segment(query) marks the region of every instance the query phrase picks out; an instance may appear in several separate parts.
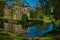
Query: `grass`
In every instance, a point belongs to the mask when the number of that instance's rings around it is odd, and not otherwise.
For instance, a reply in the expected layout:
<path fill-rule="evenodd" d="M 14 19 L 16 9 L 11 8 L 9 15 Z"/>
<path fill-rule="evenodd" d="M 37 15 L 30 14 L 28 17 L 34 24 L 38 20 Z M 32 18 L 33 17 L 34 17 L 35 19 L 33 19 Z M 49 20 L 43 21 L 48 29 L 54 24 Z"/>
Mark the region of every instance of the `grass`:
<path fill-rule="evenodd" d="M 44 37 L 39 40 L 52 40 L 52 38 L 50 37 Z"/>
<path fill-rule="evenodd" d="M 3 31 L 0 30 L 0 40 L 23 40 L 21 39 L 17 36 L 9 32 Z"/>
<path fill-rule="evenodd" d="M 32 38 L 27 38 L 16 36 L 15 34 L 8 32 L 4 31 L 3 32 L 1 28 L 0 31 L 0 40 L 32 40 Z M 44 38 L 44 36 L 36 38 L 38 37 L 33 38 L 35 39 L 46 40 L 55 40 L 55 38 L 58 39 L 59 38 L 60 40 L 60 35 L 59 37 L 60 33 L 59 35 L 48 37 L 50 36 L 45 36 Z"/>
<path fill-rule="evenodd" d="M 0 29 L 0 40 L 31 40 L 31 38 L 26 38 L 20 37 L 12 33 L 4 31 L 5 30 Z"/>
<path fill-rule="evenodd" d="M 25 38 L 17 36 L 12 33 L 4 31 L 1 29 L 0 30 L 0 40 L 32 40 L 32 38 Z M 60 38 L 60 27 L 58 28 L 56 28 L 50 32 L 41 36 L 42 37 L 38 37 L 39 39 L 44 40 L 55 40 L 55 39 L 59 40 Z"/>
<path fill-rule="evenodd" d="M 32 38 L 27 38 L 19 37 L 15 35 L 12 33 L 4 31 L 3 32 L 1 28 L 0 31 L 0 40 L 32 40 Z M 40 39 L 44 40 L 50 40 L 52 38 L 48 37 L 45 37 Z"/>

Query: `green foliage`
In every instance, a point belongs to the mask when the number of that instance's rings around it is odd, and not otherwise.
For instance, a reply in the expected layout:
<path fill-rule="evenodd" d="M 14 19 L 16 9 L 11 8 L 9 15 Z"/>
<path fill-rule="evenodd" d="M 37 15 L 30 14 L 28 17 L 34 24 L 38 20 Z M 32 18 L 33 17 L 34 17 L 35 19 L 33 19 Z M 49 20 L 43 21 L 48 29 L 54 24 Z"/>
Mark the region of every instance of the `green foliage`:
<path fill-rule="evenodd" d="M 0 19 L 0 28 L 4 28 L 4 20 L 2 19 Z"/>
<path fill-rule="evenodd" d="M 49 37 L 45 37 L 40 40 L 53 40 Z"/>
<path fill-rule="evenodd" d="M 17 36 L 13 34 L 2 30 L 1 32 L 0 30 L 0 40 L 23 40 Z"/>
<path fill-rule="evenodd" d="M 22 20 L 25 21 L 29 20 L 28 19 L 28 16 L 25 14 L 22 15 Z"/>
<path fill-rule="evenodd" d="M 45 15 L 44 18 L 45 20 L 49 20 L 49 16 L 47 15 Z"/>
<path fill-rule="evenodd" d="M 22 27 L 23 29 L 27 29 L 29 25 L 29 23 L 28 22 L 22 21 Z"/>
<path fill-rule="evenodd" d="M 39 16 L 40 19 L 44 19 L 44 18 L 43 14 Z"/>
<path fill-rule="evenodd" d="M 32 10 L 30 10 L 30 17 L 33 18 L 37 18 L 38 14 L 37 16 L 38 13 L 36 11 Z"/>
<path fill-rule="evenodd" d="M 60 19 L 60 0 L 51 0 L 52 3 L 54 8 L 53 10 L 54 10 L 53 14 L 56 20 L 59 19 Z"/>
<path fill-rule="evenodd" d="M 55 36 L 51 39 L 56 40 L 60 40 L 60 34 Z"/>
<path fill-rule="evenodd" d="M 25 14 L 23 14 L 22 17 L 22 23 L 23 29 L 26 29 L 28 26 L 28 22 L 25 21 L 28 21 L 28 16 Z"/>
<path fill-rule="evenodd" d="M 22 38 L 22 40 L 30 40 L 27 38 Z"/>
<path fill-rule="evenodd" d="M 4 16 L 4 12 L 5 2 L 4 1 L 0 1 L 0 17 Z"/>

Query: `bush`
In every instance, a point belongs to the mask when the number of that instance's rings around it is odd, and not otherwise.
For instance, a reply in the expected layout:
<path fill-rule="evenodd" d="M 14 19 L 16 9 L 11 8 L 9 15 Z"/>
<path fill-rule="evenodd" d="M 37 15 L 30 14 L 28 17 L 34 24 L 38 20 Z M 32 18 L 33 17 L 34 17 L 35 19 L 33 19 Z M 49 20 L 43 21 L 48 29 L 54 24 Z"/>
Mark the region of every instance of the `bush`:
<path fill-rule="evenodd" d="M 28 16 L 25 14 L 22 15 L 22 20 L 25 21 L 29 20 L 28 19 Z"/>

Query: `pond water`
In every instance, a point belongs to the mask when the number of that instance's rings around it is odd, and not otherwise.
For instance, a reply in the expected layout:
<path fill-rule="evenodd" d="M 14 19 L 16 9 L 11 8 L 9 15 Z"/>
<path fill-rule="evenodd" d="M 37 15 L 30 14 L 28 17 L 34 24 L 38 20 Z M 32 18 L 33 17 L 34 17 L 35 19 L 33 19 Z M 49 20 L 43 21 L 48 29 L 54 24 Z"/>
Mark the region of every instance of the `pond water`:
<path fill-rule="evenodd" d="M 36 28 L 36 26 L 32 26 L 28 27 L 28 36 L 31 37 L 40 36 L 44 34 L 53 30 L 53 24 L 50 24 L 47 30 L 42 30 L 44 29 L 40 30 L 41 29 Z"/>

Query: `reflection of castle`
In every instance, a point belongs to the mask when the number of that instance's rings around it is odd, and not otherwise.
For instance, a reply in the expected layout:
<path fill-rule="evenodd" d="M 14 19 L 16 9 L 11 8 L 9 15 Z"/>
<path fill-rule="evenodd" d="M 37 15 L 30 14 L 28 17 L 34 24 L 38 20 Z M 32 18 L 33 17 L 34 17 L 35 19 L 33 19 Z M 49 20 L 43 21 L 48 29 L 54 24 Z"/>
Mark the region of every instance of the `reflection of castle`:
<path fill-rule="evenodd" d="M 15 24 L 17 23 L 16 21 L 14 25 L 14 23 L 11 23 L 15 21 L 9 21 L 11 19 L 15 20 L 19 19 L 20 21 L 22 19 L 22 15 L 25 13 L 28 17 L 28 19 L 30 15 L 29 14 L 29 7 L 21 7 L 21 6 L 17 4 L 13 4 L 10 8 L 8 5 L 5 5 L 4 11 L 5 13 L 4 12 L 4 17 L 6 20 L 7 18 L 8 22 L 7 24 L 5 21 L 4 25 L 4 29 L 5 31 L 9 31 L 15 33 L 16 34 L 23 33 L 24 30 L 22 29 L 22 25 L 18 24 L 20 25 Z M 9 20 L 8 20 L 8 19 L 9 19 Z"/>

